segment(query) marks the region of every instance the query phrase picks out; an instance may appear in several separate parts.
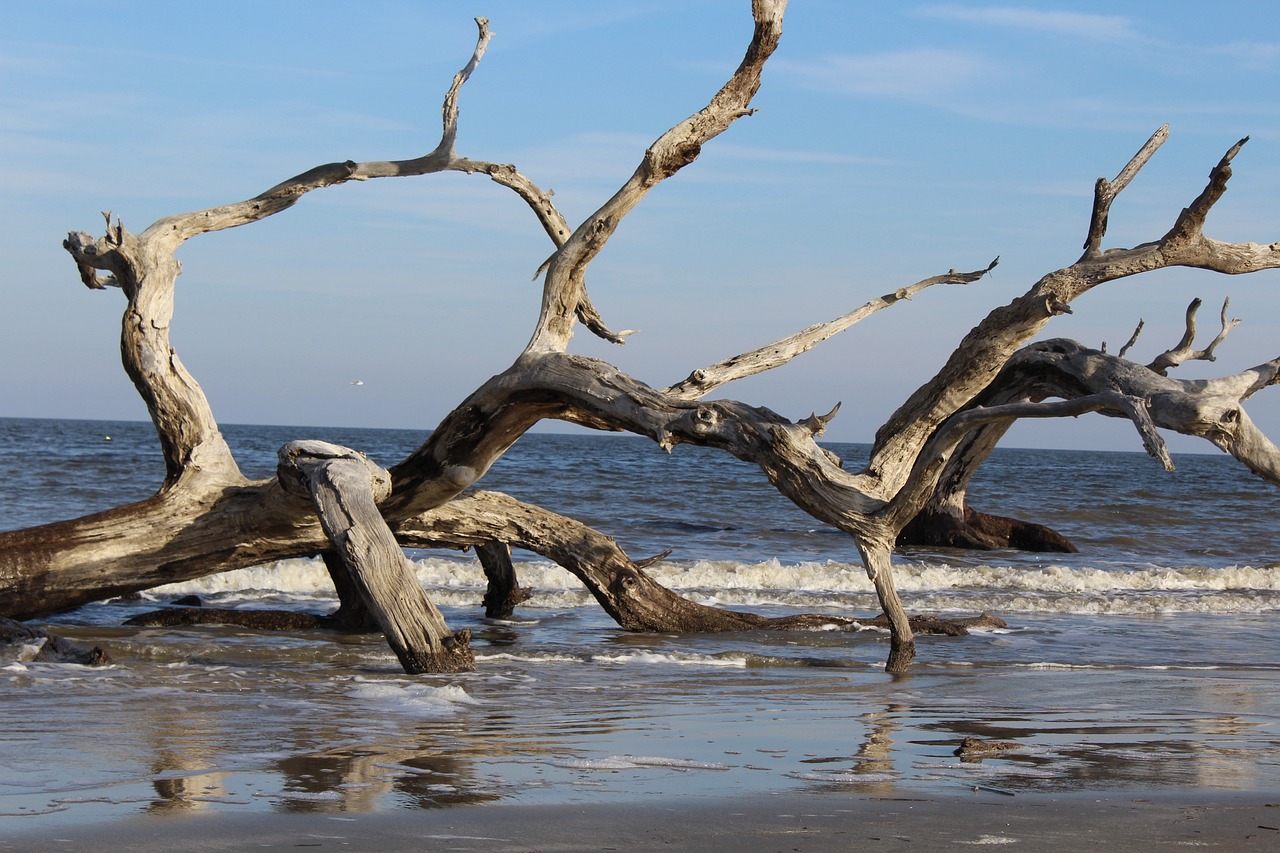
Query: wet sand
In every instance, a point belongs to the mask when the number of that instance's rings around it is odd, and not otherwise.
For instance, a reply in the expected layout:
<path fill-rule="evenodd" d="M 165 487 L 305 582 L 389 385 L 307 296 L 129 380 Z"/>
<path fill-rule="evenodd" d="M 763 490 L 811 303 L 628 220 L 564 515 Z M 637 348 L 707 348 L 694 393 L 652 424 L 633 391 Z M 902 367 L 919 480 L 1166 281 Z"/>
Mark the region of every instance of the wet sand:
<path fill-rule="evenodd" d="M 1106 850 L 1143 851 L 1190 847 L 1229 850 L 1275 850 L 1280 843 L 1280 796 L 1203 791 L 1169 795 L 1000 795 L 979 790 L 944 796 L 860 796 L 813 794 L 724 799 L 701 798 L 592 805 L 490 805 L 364 813 L 244 814 L 228 811 L 198 816 L 147 816 L 24 832 L 17 822 L 0 823 L 0 850 L 191 851 L 273 850 L 291 849 L 406 851 L 437 850 L 530 851 L 689 850 L 718 851 L 935 850 L 1003 846 L 1022 851 Z"/>

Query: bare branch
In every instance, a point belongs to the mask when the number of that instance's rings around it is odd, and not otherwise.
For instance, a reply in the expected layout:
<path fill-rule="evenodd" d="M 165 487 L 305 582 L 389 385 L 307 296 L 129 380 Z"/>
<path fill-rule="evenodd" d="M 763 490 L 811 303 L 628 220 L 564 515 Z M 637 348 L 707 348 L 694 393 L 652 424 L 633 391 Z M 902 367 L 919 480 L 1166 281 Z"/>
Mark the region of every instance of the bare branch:
<path fill-rule="evenodd" d="M 816 324 L 792 335 L 760 348 L 694 371 L 683 381 L 666 389 L 666 393 L 685 399 L 698 399 L 716 388 L 733 381 L 778 367 L 873 314 L 902 300 L 909 300 L 917 293 L 936 284 L 965 284 L 977 281 L 991 271 L 999 262 L 998 256 L 985 268 L 974 272 L 962 273 L 952 270 L 944 274 L 925 279 L 869 302 L 854 311 L 826 323 Z"/>
<path fill-rule="evenodd" d="M 817 416 L 815 411 L 809 417 L 799 422 L 801 426 L 806 427 L 815 438 L 821 435 L 825 432 L 826 427 L 839 411 L 841 405 L 838 401 L 833 408 L 824 416 Z"/>
<path fill-rule="evenodd" d="M 1132 334 L 1126 343 L 1121 348 L 1117 356 L 1123 358 L 1127 353 L 1136 343 L 1144 327 L 1144 320 L 1140 319 Z"/>
<path fill-rule="evenodd" d="M 763 65 L 779 43 L 785 0 L 757 0 L 753 1 L 754 32 L 742 62 L 731 78 L 703 109 L 671 128 L 653 143 L 628 181 L 601 207 L 577 228 L 572 236 L 552 258 L 547 271 L 539 322 L 526 348 L 526 353 L 564 351 L 570 340 L 585 286 L 585 271 L 623 219 L 653 187 L 696 159 L 703 145 L 727 129 L 737 119 L 752 113 L 748 106 L 760 86 Z"/>
<path fill-rule="evenodd" d="M 1280 485 L 1280 453 L 1250 420 L 1242 405 L 1245 399 L 1269 385 L 1280 384 L 1280 358 L 1230 376 L 1204 380 L 1175 380 L 1130 361 L 1107 355 L 1062 338 L 1035 343 L 1016 354 L 996 384 L 1010 394 L 1021 388 L 1041 396 L 1079 397 L 1114 389 L 1128 396 L 1144 399 L 1152 422 L 1158 427 L 1205 439 L 1245 464 L 1249 469 L 1275 485 Z"/>
<path fill-rule="evenodd" d="M 276 185 L 251 199 L 217 207 L 175 215 L 159 220 L 142 233 L 143 241 L 154 241 L 172 251 L 184 241 L 200 234 L 239 226 L 263 219 L 287 209 L 312 190 L 358 180 L 386 177 L 416 176 L 446 171 L 481 172 L 489 175 L 496 181 L 517 191 L 535 213 L 553 239 L 560 233 L 568 233 L 562 219 L 550 203 L 549 196 L 512 167 L 457 157 L 454 152 L 458 130 L 458 99 L 461 89 L 482 59 L 492 35 L 486 18 L 477 18 L 478 36 L 476 45 L 466 66 L 456 74 L 442 104 L 442 136 L 433 151 L 419 157 L 403 160 L 355 162 L 350 160 L 320 165 Z"/>
<path fill-rule="evenodd" d="M 1126 249 L 1087 251 L 1076 263 L 1043 276 L 1027 293 L 996 309 L 968 333 L 940 371 L 907 399 L 878 431 L 868 472 L 884 480 L 877 493 L 891 495 L 901 484 L 913 460 L 938 426 L 973 400 L 998 373 L 1008 359 L 1071 302 L 1101 284 L 1161 268 L 1180 266 L 1200 268 L 1228 274 L 1239 274 L 1280 267 L 1280 242 L 1268 245 L 1223 243 L 1206 238 L 1199 232 L 1206 213 L 1225 191 L 1231 161 L 1244 141 L 1236 144 L 1212 171 L 1208 188 L 1179 216 L 1178 223 L 1161 239 Z M 1109 199 L 1126 185 L 1156 150 L 1164 133 L 1158 132 L 1124 169 L 1114 183 L 1103 189 L 1094 227 L 1100 241 Z"/>
<path fill-rule="evenodd" d="M 916 515 L 936 486 L 938 477 L 956 448 L 968 433 L 985 425 L 1008 423 L 1020 419 L 1032 418 L 1037 419 L 1073 417 L 1092 412 L 1107 411 L 1122 414 L 1133 422 L 1143 440 L 1144 448 L 1170 472 L 1174 469 L 1173 461 L 1148 412 L 1145 399 L 1114 391 L 1103 391 L 1096 394 L 1069 399 L 1044 402 L 1023 401 L 988 407 L 978 406 L 956 414 L 937 433 L 922 452 L 909 478 L 885 510 L 891 527 L 901 529 Z"/>
<path fill-rule="evenodd" d="M 70 234 L 64 244 L 76 263 L 83 282 L 90 288 L 120 287 L 131 302 L 123 326 L 122 354 L 126 371 L 147 405 L 164 449 L 169 485 L 190 469 L 213 481 L 237 482 L 243 480 L 220 435 L 208 402 L 195 379 L 183 368 L 168 337 L 176 281 L 181 269 L 173 254 L 184 241 L 198 235 L 257 221 L 291 207 L 301 196 L 316 188 L 375 177 L 424 174 L 446 170 L 481 171 L 520 194 L 558 245 L 569 230 L 547 194 L 512 167 L 456 158 L 452 153 L 457 133 L 457 96 L 485 52 L 491 35 L 486 20 L 478 17 L 479 36 L 469 63 L 455 76 L 442 105 L 442 138 L 433 152 L 413 160 L 334 163 L 318 166 L 279 184 L 248 201 L 165 217 L 135 237 L 106 212 L 107 235 L 96 240 L 84 234 Z"/>
<path fill-rule="evenodd" d="M 1148 365 L 1148 369 L 1163 376 L 1168 374 L 1168 370 L 1190 360 L 1216 361 L 1214 352 L 1230 331 L 1242 322 L 1237 318 L 1227 320 L 1227 310 L 1229 306 L 1229 298 L 1225 299 L 1221 311 L 1221 330 L 1206 349 L 1198 350 L 1192 348 L 1196 332 L 1196 315 L 1202 303 L 1197 297 L 1189 305 L 1186 312 L 1184 335 L 1175 347 L 1161 354 Z"/>
<path fill-rule="evenodd" d="M 1169 126 L 1165 124 L 1155 132 L 1122 170 L 1112 182 L 1100 177 L 1095 186 L 1095 198 L 1088 235 L 1084 245 L 1085 257 L 1096 255 L 1100 249 L 1102 239 L 1106 232 L 1110 206 L 1114 200 L 1127 186 L 1169 136 Z"/>
<path fill-rule="evenodd" d="M 442 107 L 442 136 L 435 153 L 442 157 L 453 158 L 458 130 L 458 97 L 462 87 L 470 77 L 483 57 L 491 37 L 488 18 L 478 17 L 474 19 L 479 31 L 477 43 L 471 58 L 465 67 L 456 74 L 446 95 Z"/>
<path fill-rule="evenodd" d="M 1204 190 L 1188 207 L 1184 209 L 1173 227 L 1164 237 L 1164 242 L 1174 242 L 1188 239 L 1202 235 L 1205 221 L 1209 212 L 1226 191 L 1227 183 L 1232 175 L 1231 164 L 1234 158 L 1248 141 L 1250 137 L 1244 137 L 1232 146 L 1210 173 L 1209 182 Z"/>

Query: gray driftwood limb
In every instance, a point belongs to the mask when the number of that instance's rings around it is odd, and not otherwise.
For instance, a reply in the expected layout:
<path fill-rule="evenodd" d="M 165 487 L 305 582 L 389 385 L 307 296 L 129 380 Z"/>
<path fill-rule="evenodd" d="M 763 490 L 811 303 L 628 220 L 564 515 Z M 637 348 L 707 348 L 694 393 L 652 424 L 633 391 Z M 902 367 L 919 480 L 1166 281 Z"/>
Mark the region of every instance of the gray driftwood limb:
<path fill-rule="evenodd" d="M 383 632 L 406 673 L 469 671 L 475 667 L 469 631 L 451 632 L 437 608 L 427 598 L 399 544 L 378 510 L 377 502 L 390 494 L 390 475 L 356 451 L 319 441 L 296 441 L 283 446 L 279 454 L 278 478 L 285 490 L 312 500 L 321 524 L 366 607 Z"/>

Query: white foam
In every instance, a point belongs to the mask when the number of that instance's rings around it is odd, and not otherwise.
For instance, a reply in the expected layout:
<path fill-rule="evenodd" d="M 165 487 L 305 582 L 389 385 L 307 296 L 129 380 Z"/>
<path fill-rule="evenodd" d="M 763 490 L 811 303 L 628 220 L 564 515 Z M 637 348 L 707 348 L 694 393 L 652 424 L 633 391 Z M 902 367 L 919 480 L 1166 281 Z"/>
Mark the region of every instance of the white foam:
<path fill-rule="evenodd" d="M 453 685 L 438 687 L 407 681 L 368 681 L 356 678 L 356 685 L 344 694 L 349 698 L 378 706 L 381 710 L 418 716 L 446 716 L 456 713 L 460 705 L 477 705 L 479 701 L 468 695 L 461 686 Z"/>
<path fill-rule="evenodd" d="M 644 756 L 621 755 L 594 759 L 566 758 L 553 759 L 550 763 L 554 766 L 569 769 L 595 771 L 611 771 L 655 767 L 671 769 L 725 771 L 733 769 L 731 765 L 677 758 Z"/>
<path fill-rule="evenodd" d="M 688 759 L 626 755 L 621 758 L 639 766 L 649 766 L 688 770 L 702 770 L 725 771 L 733 768 L 729 765 L 713 762 L 697 761 Z"/>
<path fill-rule="evenodd" d="M 591 655 L 591 662 L 618 664 L 671 664 L 683 666 L 696 666 L 745 668 L 747 664 L 745 657 L 732 656 L 724 657 L 662 653 L 641 652 L 641 653 L 604 655 Z"/>
<path fill-rule="evenodd" d="M 1057 565 L 1034 568 L 995 565 L 955 566 L 942 563 L 901 563 L 894 566 L 897 588 L 912 597 L 913 607 L 938 611 L 1064 612 L 1081 614 L 1195 612 L 1267 612 L 1280 610 L 1280 567 L 1077 567 Z M 830 561 L 786 565 L 775 559 L 752 563 L 728 561 L 661 562 L 646 570 L 657 582 L 691 599 L 714 606 L 775 606 L 859 611 L 878 608 L 873 588 L 860 565 Z M 223 607 L 259 601 L 263 598 L 337 602 L 327 570 L 320 559 L 291 559 L 158 588 L 152 593 L 161 596 L 195 594 L 210 597 Z M 477 607 L 487 584 L 476 560 L 431 556 L 412 561 L 415 574 L 434 602 L 441 606 Z M 551 562 L 533 561 L 516 565 L 521 585 L 536 592 L 525 608 L 576 608 L 596 606 L 593 598 L 572 574 Z"/>
<path fill-rule="evenodd" d="M 849 784 L 887 782 L 897 781 L 898 777 L 891 774 L 879 773 L 861 773 L 845 771 L 821 772 L 808 772 L 792 771 L 783 775 L 802 781 Z"/>
<path fill-rule="evenodd" d="M 338 791 L 307 792 L 295 791 L 278 791 L 274 792 L 260 791 L 255 793 L 251 796 L 258 798 L 283 799 L 317 802 L 340 802 L 345 799 L 344 795 Z"/>

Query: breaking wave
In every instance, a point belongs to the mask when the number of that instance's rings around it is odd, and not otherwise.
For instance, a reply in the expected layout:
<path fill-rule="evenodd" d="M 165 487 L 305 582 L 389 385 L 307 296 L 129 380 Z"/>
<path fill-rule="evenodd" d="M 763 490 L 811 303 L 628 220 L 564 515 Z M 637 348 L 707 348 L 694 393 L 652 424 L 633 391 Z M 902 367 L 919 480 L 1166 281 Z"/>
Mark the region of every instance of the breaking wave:
<path fill-rule="evenodd" d="M 1100 614 L 1183 612 L 1264 612 L 1280 610 L 1280 566 L 1102 568 L 1055 565 L 1034 568 L 996 565 L 956 566 L 943 563 L 905 563 L 895 565 L 897 588 L 909 597 L 913 608 L 943 611 L 1054 612 Z M 752 563 L 723 560 L 660 563 L 647 570 L 658 582 L 698 602 L 717 606 L 798 607 L 839 611 L 876 609 L 875 593 L 861 566 L 831 561 L 787 565 L 775 559 Z M 195 594 L 217 599 L 220 604 L 332 600 L 334 592 L 325 567 L 319 559 L 291 559 L 155 589 L 154 596 Z M 412 561 L 417 577 L 437 604 L 444 606 L 476 607 L 485 589 L 484 575 L 475 561 L 432 556 Z M 580 582 L 564 569 L 542 560 L 517 564 L 521 585 L 536 591 L 529 608 L 571 608 L 596 606 Z"/>

